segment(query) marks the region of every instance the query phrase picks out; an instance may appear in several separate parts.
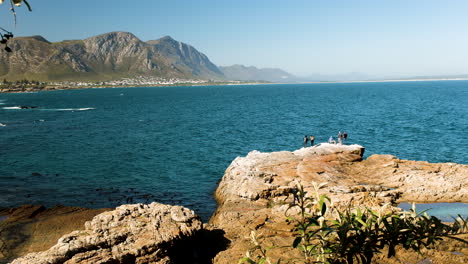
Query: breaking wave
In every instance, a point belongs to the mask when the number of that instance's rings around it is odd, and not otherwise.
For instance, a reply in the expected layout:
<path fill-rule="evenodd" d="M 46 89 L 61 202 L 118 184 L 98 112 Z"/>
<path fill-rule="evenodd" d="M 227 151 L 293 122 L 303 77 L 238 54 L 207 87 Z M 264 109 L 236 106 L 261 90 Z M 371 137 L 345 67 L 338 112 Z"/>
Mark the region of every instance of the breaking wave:
<path fill-rule="evenodd" d="M 13 109 L 20 109 L 22 108 L 18 106 L 15 106 L 11 107 L 2 107 L 2 109 L 12 110 Z"/>
<path fill-rule="evenodd" d="M 41 109 L 39 110 L 50 111 L 84 111 L 93 110 L 96 108 L 61 108 L 59 109 Z"/>
<path fill-rule="evenodd" d="M 66 108 L 48 109 L 42 109 L 35 107 L 29 107 L 15 106 L 12 106 L 8 107 L 2 107 L 2 109 L 10 110 L 25 109 L 35 109 L 43 111 L 84 111 L 93 110 L 96 109 L 91 107 L 83 108 Z"/>

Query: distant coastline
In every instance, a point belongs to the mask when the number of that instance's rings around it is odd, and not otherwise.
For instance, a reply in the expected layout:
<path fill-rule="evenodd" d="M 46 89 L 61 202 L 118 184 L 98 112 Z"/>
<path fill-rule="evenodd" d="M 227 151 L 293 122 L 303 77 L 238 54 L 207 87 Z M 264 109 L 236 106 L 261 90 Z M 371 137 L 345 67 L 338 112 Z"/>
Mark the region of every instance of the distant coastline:
<path fill-rule="evenodd" d="M 180 87 L 203 86 L 209 86 L 232 85 L 249 85 L 268 84 L 272 84 L 265 82 L 230 82 L 216 82 L 194 83 L 188 83 L 166 84 L 157 84 L 125 85 L 98 85 L 100 84 L 92 85 L 82 85 L 78 86 L 64 85 L 48 85 L 40 87 L 40 86 L 23 87 L 5 88 L 0 88 L 0 93 L 32 93 L 46 91 L 70 90 L 83 89 L 91 89 L 98 88 L 96 89 L 113 88 L 126 88 L 149 87 Z"/>
<path fill-rule="evenodd" d="M 427 81 L 464 81 L 468 80 L 468 78 L 436 78 L 432 79 L 394 79 L 374 80 L 365 80 L 345 81 L 326 81 L 306 82 L 300 82 L 303 83 L 358 83 L 387 82 L 406 82 Z"/>
<path fill-rule="evenodd" d="M 350 83 L 374 83 L 397 82 L 402 82 L 447 81 L 468 81 L 468 78 L 435 78 L 433 79 L 397 79 L 375 80 L 366 80 L 344 81 L 322 81 L 279 83 L 272 82 L 238 81 L 213 82 L 209 81 L 202 83 L 187 83 L 165 84 L 152 84 L 130 85 L 89 85 L 72 86 L 60 85 L 48 85 L 40 87 L 35 86 L 27 87 L 0 88 L 0 93 L 31 93 L 45 91 L 72 90 L 78 89 L 105 88 L 126 88 L 149 87 L 179 87 L 202 86 L 241 85 L 263 85 L 267 84 L 271 85 L 284 84 L 305 84 Z"/>

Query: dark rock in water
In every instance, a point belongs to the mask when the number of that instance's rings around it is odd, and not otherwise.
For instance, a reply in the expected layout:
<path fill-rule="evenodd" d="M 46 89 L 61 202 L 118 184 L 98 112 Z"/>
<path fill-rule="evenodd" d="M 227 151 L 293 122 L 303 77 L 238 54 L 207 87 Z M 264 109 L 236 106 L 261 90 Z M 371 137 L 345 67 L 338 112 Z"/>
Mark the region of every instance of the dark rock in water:
<path fill-rule="evenodd" d="M 43 175 L 37 172 L 34 172 L 30 175 L 33 176 L 41 176 Z"/>
<path fill-rule="evenodd" d="M 20 109 L 32 109 L 37 108 L 37 106 L 20 106 Z"/>
<path fill-rule="evenodd" d="M 15 219 L 19 219 L 19 218 L 23 219 L 28 218 L 32 218 L 38 214 L 46 210 L 47 209 L 43 206 L 37 205 L 25 205 L 18 208 L 10 209 L 9 214 L 9 218 L 12 222 Z"/>

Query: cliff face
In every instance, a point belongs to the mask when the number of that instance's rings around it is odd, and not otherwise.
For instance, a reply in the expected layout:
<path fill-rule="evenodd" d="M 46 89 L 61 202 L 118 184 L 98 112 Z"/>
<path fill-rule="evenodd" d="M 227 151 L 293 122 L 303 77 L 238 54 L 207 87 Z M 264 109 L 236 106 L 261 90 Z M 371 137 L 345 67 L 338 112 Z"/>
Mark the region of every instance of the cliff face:
<path fill-rule="evenodd" d="M 162 37 L 164 38 L 145 42 L 152 46 L 153 46 L 156 51 L 163 56 L 175 67 L 181 67 L 195 76 L 205 76 L 217 79 L 224 75 L 217 66 L 212 63 L 205 54 L 201 53 L 191 46 L 187 44 L 175 40 L 169 36 Z"/>
<path fill-rule="evenodd" d="M 396 205 L 396 201 L 437 202 L 468 202 L 468 166 L 457 164 L 432 164 L 424 162 L 401 160 L 389 155 L 373 155 L 362 162 L 363 147 L 356 145 L 347 146 L 323 144 L 303 149 L 292 152 L 261 153 L 256 151 L 251 152 L 245 157 L 237 157 L 227 169 L 215 193 L 219 208 L 212 217 L 210 223 L 226 232 L 226 237 L 232 241 L 230 248 L 218 254 L 215 259 L 215 263 L 232 263 L 243 256 L 247 250 L 253 247 L 249 235 L 252 230 L 263 236 L 268 245 L 272 243 L 278 246 L 292 246 L 291 226 L 286 223 L 285 213 L 291 200 L 290 192 L 300 182 L 309 193 L 314 193 L 313 183 L 329 183 L 320 191 L 331 198 L 336 208 L 351 206 L 366 206 L 378 210 L 383 204 L 390 203 Z M 463 263 L 468 257 L 453 256 L 449 253 L 436 255 L 434 259 L 445 259 L 448 255 L 453 263 Z M 273 254 L 284 258 L 297 257 L 290 252 L 278 250 Z M 407 258 L 418 258 L 417 253 Z"/>
<path fill-rule="evenodd" d="M 127 32 L 111 32 L 82 40 L 64 41 L 55 43 L 51 43 L 40 36 L 13 38 L 10 45 L 14 52 L 8 53 L 4 52 L 0 53 L 0 78 L 5 78 L 9 80 L 21 79 L 50 80 L 87 80 L 91 81 L 119 79 L 125 77 L 145 76 L 169 78 L 222 79 L 224 75 L 207 57 L 191 46 L 168 37 L 146 43 L 142 41 L 132 34 Z"/>

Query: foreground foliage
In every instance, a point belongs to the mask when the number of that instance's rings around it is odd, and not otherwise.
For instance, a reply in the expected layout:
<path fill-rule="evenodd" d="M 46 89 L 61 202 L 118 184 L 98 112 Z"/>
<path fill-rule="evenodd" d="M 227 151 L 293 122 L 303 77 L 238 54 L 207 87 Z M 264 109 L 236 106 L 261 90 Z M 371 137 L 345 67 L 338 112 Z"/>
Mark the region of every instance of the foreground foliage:
<path fill-rule="evenodd" d="M 14 37 L 13 33 L 7 30 L 2 27 L 0 27 L 0 44 L 1 44 L 5 45 L 4 50 L 8 52 L 12 52 L 12 49 L 7 45 L 8 41 Z M 10 10 L 13 14 L 15 26 L 16 24 L 16 14 L 15 7 L 21 6 L 23 2 L 24 3 L 30 12 L 32 9 L 30 5 L 27 0 L 9 0 L 10 6 Z M 0 0 L 0 4 L 3 4 L 4 0 Z"/>
<path fill-rule="evenodd" d="M 396 256 L 396 245 L 420 253 L 421 249 L 430 247 L 443 238 L 451 238 L 467 243 L 468 242 L 453 236 L 454 235 L 468 232 L 468 219 L 464 219 L 460 216 L 450 225 L 442 223 L 439 219 L 433 216 L 429 216 L 424 212 L 416 213 L 415 205 L 409 212 L 385 212 L 385 206 L 378 211 L 374 211 L 368 208 L 348 208 L 343 211 L 334 211 L 334 217 L 330 217 L 333 210 L 329 208 L 331 201 L 326 195 L 320 195 L 319 190 L 323 185 L 314 185 L 315 191 L 314 196 L 308 196 L 301 184 L 292 192 L 293 200 L 287 212 L 291 209 L 299 210 L 298 216 L 288 216 L 286 220 L 294 225 L 292 232 L 295 238 L 291 247 L 301 252 L 302 258 L 285 260 L 289 263 L 327 263 L 332 264 L 345 263 L 349 264 L 358 263 L 369 264 L 376 253 L 380 253 L 383 249 L 387 249 L 387 257 Z M 253 231 L 251 238 L 255 246 L 238 262 L 254 264 L 272 263 L 268 255 L 268 251 L 275 247 L 263 247 Z M 280 259 L 273 263 L 282 263 Z"/>

